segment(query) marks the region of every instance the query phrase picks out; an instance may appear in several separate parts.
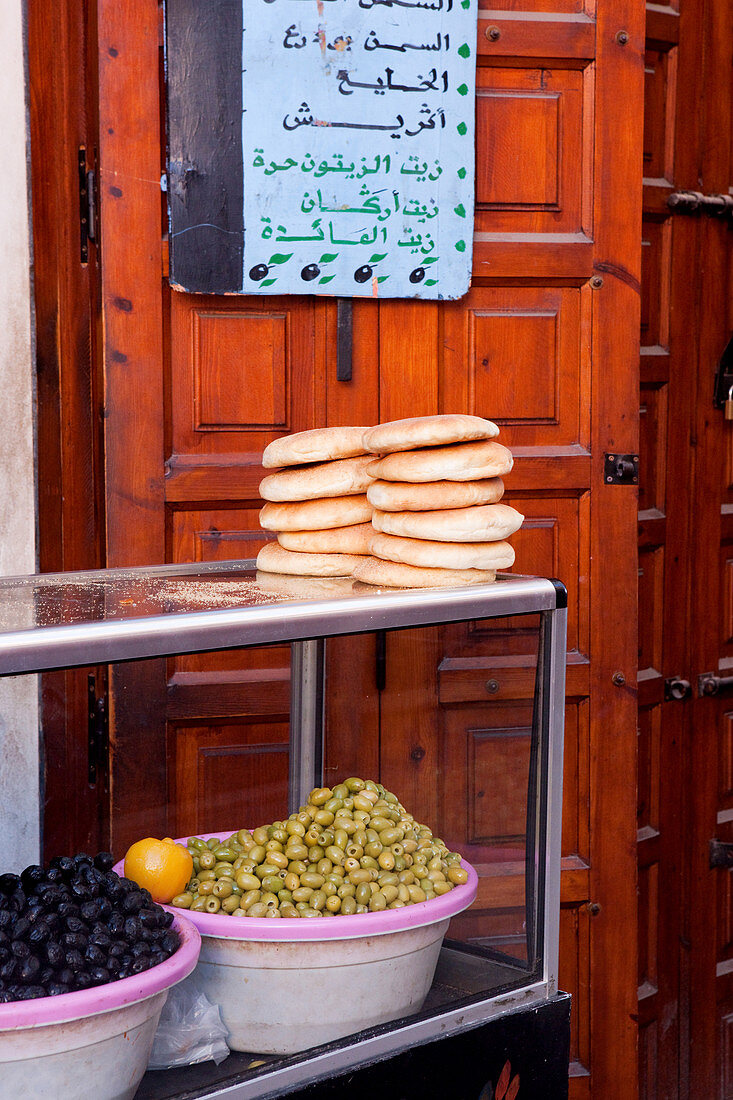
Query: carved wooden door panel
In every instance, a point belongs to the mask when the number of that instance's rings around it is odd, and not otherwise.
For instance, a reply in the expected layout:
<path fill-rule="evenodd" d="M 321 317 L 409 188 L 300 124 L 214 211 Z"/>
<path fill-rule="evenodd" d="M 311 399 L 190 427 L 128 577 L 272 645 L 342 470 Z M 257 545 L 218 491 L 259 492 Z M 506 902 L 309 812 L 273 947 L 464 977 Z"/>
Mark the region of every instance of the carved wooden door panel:
<path fill-rule="evenodd" d="M 639 4 L 574 0 L 514 0 L 480 12 L 477 48 L 477 200 L 472 290 L 458 303 L 355 302 L 353 383 L 335 381 L 335 304 L 306 298 L 198 297 L 167 289 L 163 220 L 159 11 L 156 0 L 99 0 L 100 128 L 107 550 L 109 565 L 250 556 L 259 546 L 257 486 L 262 445 L 277 434 L 324 423 L 368 423 L 436 411 L 467 411 L 497 419 L 517 461 L 507 483 L 507 499 L 528 517 L 515 539 L 519 570 L 561 577 L 570 594 L 561 953 L 561 983 L 574 993 L 571 1097 L 634 1095 L 633 953 L 635 901 L 633 842 L 635 743 L 635 487 L 605 483 L 604 455 L 637 453 L 635 344 L 638 316 L 642 24 Z M 534 669 L 532 630 L 497 624 L 388 636 L 385 690 L 376 692 L 373 640 L 342 639 L 329 668 L 328 778 L 360 766 L 418 804 L 421 814 L 480 850 L 486 835 L 513 835 L 519 826 L 492 813 L 481 782 L 525 754 Z M 241 792 L 236 815 L 259 820 L 282 804 L 287 765 L 287 654 L 276 649 L 140 665 L 115 671 L 112 683 L 112 836 L 119 849 L 131 835 L 221 826 L 232 786 Z M 506 866 L 501 877 L 495 932 L 508 943 L 520 937 L 518 875 Z"/>

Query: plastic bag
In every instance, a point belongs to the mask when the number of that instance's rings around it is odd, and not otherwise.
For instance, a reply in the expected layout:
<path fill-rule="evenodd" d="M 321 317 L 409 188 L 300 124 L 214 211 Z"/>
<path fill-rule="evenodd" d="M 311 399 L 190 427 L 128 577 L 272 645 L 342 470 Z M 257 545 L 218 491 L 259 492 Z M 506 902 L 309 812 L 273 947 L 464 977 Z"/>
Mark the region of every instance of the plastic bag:
<path fill-rule="evenodd" d="M 148 1066 L 152 1070 L 186 1066 L 212 1060 L 218 1065 L 229 1055 L 229 1049 L 226 1042 L 227 1030 L 222 1021 L 219 1006 L 211 1003 L 206 996 L 195 972 L 171 989 L 163 1009 L 155 1036 Z"/>

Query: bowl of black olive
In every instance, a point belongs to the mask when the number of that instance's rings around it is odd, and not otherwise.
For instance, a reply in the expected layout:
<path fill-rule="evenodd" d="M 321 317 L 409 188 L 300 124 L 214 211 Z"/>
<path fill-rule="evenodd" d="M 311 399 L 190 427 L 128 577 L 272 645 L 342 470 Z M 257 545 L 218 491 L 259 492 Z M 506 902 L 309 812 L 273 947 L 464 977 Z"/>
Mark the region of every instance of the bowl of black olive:
<path fill-rule="evenodd" d="M 46 867 L 31 865 L 19 873 L 0 873 L 0 1070 L 6 1095 L 28 1095 L 28 1082 L 33 1081 L 32 1095 L 77 1098 L 80 1085 L 97 1100 L 132 1100 L 145 1070 L 158 1021 L 170 988 L 185 978 L 197 965 L 201 936 L 189 920 L 153 902 L 149 892 L 114 873 L 111 853 L 54 858 Z"/>

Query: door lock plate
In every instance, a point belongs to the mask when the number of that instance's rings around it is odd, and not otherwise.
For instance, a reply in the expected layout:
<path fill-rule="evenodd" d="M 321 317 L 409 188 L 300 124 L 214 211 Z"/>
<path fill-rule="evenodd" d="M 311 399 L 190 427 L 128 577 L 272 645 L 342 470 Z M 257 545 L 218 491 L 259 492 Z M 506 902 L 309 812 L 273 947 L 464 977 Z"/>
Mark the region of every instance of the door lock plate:
<path fill-rule="evenodd" d="M 628 454 L 606 453 L 604 465 L 604 481 L 608 484 L 638 484 L 639 476 L 639 454 Z"/>

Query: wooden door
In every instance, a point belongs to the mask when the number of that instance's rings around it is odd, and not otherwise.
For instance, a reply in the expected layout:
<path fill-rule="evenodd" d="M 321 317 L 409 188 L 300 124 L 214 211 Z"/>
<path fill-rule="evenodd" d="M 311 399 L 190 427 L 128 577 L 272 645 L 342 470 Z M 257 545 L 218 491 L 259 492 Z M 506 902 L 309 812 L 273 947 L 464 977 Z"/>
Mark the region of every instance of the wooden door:
<path fill-rule="evenodd" d="M 730 660 L 729 533 L 726 528 L 731 482 L 731 432 L 712 402 L 714 370 L 730 334 L 730 223 L 724 218 L 667 203 L 674 192 L 727 195 L 730 187 L 731 31 L 729 6 L 715 1 L 693 5 L 683 2 L 665 11 L 651 4 L 647 13 L 647 35 L 641 383 L 639 785 L 639 953 L 640 1093 L 645 1098 L 733 1096 L 731 1029 L 733 1010 L 730 872 L 710 867 L 710 839 L 731 840 L 730 699 L 700 697 L 698 678 L 704 671 L 726 675 Z M 672 682 L 688 681 L 689 692 Z"/>
<path fill-rule="evenodd" d="M 535 0 L 480 12 L 477 51 L 477 207 L 472 290 L 459 303 L 356 302 L 353 382 L 335 381 L 335 306 L 308 298 L 210 298 L 173 292 L 167 286 L 162 147 L 162 24 L 156 0 L 98 0 L 106 557 L 109 565 L 250 556 L 259 546 L 257 489 L 262 446 L 275 435 L 318 424 L 364 423 L 435 411 L 469 411 L 496 418 L 517 459 L 507 495 L 529 518 L 516 540 L 520 570 L 560 576 L 570 589 L 570 609 L 561 982 L 574 993 L 571 1097 L 634 1094 L 634 917 L 633 810 L 635 750 L 635 487 L 605 482 L 604 455 L 637 451 L 635 346 L 638 305 L 642 67 L 641 6 L 629 3 Z M 335 663 L 329 671 L 331 717 L 346 716 L 329 744 L 332 769 L 351 758 L 393 787 L 471 847 L 490 827 L 477 793 L 501 761 L 525 746 L 532 660 L 529 630 L 464 628 L 434 631 L 427 642 L 406 631 L 388 638 L 387 685 L 379 700 L 369 662 L 373 641 L 344 640 L 335 651 L 342 667 L 361 669 L 356 680 L 339 679 Z M 137 665 L 112 671 L 111 833 L 116 849 L 142 833 L 221 827 L 222 812 L 260 819 L 282 806 L 287 763 L 287 655 L 276 649 Z M 517 885 L 509 868 L 502 886 L 505 909 L 496 934 L 517 935 Z M 501 714 L 484 740 L 488 680 L 499 683 Z"/>

